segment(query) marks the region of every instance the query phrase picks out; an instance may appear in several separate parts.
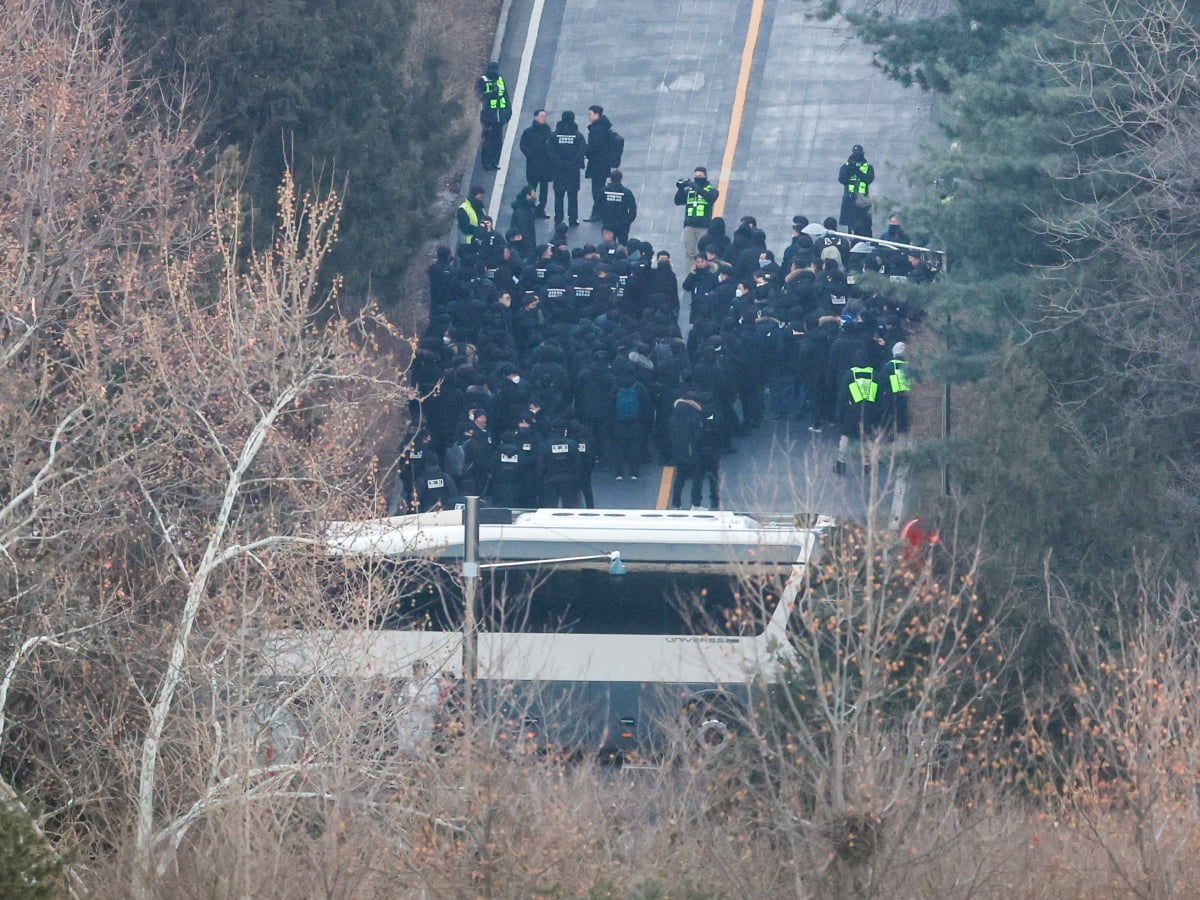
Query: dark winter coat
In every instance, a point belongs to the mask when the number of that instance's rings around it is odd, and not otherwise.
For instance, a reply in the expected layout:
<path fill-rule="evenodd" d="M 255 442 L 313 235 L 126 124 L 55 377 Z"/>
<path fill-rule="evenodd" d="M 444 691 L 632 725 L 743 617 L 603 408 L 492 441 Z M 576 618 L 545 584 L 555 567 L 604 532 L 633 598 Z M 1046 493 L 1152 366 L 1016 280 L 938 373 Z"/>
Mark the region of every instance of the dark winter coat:
<path fill-rule="evenodd" d="M 668 430 L 670 446 L 670 463 L 678 467 L 687 467 L 695 464 L 699 456 L 703 410 L 702 405 L 696 400 L 684 396 L 674 401 L 668 422 Z"/>
<path fill-rule="evenodd" d="M 610 182 L 605 186 L 604 203 L 601 209 L 601 220 L 605 228 L 609 228 L 619 233 L 627 231 L 637 217 L 637 206 L 635 198 L 632 192 L 621 184 L 614 182 Z"/>
<path fill-rule="evenodd" d="M 612 125 L 610 120 L 605 115 L 601 115 L 596 121 L 588 125 L 588 135 L 586 151 L 587 163 L 585 174 L 588 179 L 595 178 L 607 177 L 612 168 L 613 150 Z"/>
<path fill-rule="evenodd" d="M 892 390 L 890 377 L 898 368 L 896 359 L 892 359 L 878 369 L 876 379 L 879 386 L 878 396 L 880 425 L 891 436 L 906 434 L 910 427 L 908 391 L 896 392 Z M 908 376 L 906 361 L 900 360 L 901 366 Z"/>
<path fill-rule="evenodd" d="M 537 213 L 535 201 L 522 194 L 515 198 L 512 203 L 511 227 L 516 229 L 521 233 L 523 246 L 532 248 L 536 245 L 536 231 Z"/>
<path fill-rule="evenodd" d="M 877 391 L 875 400 L 855 402 L 849 386 L 854 380 L 851 370 L 848 366 L 841 374 L 836 398 L 838 427 L 840 435 L 854 439 L 871 438 L 879 422 L 880 408 Z M 855 365 L 866 365 L 865 356 L 857 357 Z"/>
<path fill-rule="evenodd" d="M 585 140 L 580 132 L 576 123 L 560 121 L 556 126 L 554 133 L 547 145 L 553 181 L 557 189 L 578 190 L 581 182 L 580 171 L 584 166 L 585 158 Z"/>
<path fill-rule="evenodd" d="M 743 223 L 735 230 L 732 240 L 730 251 L 731 256 L 727 257 L 728 261 L 735 265 L 735 269 L 740 263 L 743 254 L 748 250 L 754 250 L 753 259 L 757 260 L 759 253 L 763 250 L 767 249 L 765 232 L 752 225 Z M 735 271 L 735 277 L 743 277 L 743 273 Z M 751 270 L 749 274 L 753 274 L 753 267 Z"/>
<path fill-rule="evenodd" d="M 516 429 L 520 416 L 528 407 L 531 395 L 529 388 L 523 381 L 517 385 L 508 378 L 502 378 L 497 392 L 492 404 L 490 427 L 494 432 L 502 434 Z"/>
<path fill-rule="evenodd" d="M 677 188 L 673 205 L 685 207 L 685 213 L 684 226 L 709 228 L 712 221 L 712 211 L 720 194 L 716 186 L 703 177 L 702 179 L 682 179 L 677 184 Z M 705 216 L 689 216 L 686 211 L 689 193 L 693 190 L 702 195 L 705 201 Z"/>
<path fill-rule="evenodd" d="M 526 180 L 528 184 L 535 185 L 552 179 L 552 168 L 549 152 L 548 143 L 554 133 L 548 124 L 534 122 L 522 132 L 519 147 L 526 160 Z"/>
<path fill-rule="evenodd" d="M 701 237 L 697 246 L 699 252 L 707 253 L 711 251 L 715 254 L 717 259 L 732 263 L 731 256 L 731 250 L 732 242 L 726 232 L 726 223 L 722 217 L 713 217 L 709 225 L 707 234 Z"/>

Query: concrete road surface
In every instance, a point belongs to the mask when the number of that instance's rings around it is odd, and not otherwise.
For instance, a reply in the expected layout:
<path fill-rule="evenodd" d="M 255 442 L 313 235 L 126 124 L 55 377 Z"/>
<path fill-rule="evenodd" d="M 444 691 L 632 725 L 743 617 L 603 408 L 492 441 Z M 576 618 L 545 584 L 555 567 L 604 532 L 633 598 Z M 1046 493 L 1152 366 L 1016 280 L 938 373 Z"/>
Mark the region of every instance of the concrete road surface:
<path fill-rule="evenodd" d="M 681 281 L 685 270 L 680 247 L 682 210 L 673 205 L 674 182 L 702 164 L 723 192 L 717 210 L 734 229 L 741 215 L 754 214 L 778 257 L 789 241 L 791 216 L 802 213 L 817 222 L 840 211 L 841 187 L 835 179 L 853 144 L 862 144 L 877 173 L 872 189 L 877 234 L 885 227 L 887 215 L 906 195 L 899 171 L 918 155 L 921 139 L 934 139 L 929 95 L 898 87 L 871 65 L 870 52 L 837 23 L 819 23 L 807 17 L 815 4 L 792 0 L 511 0 L 502 26 L 499 59 L 515 100 L 500 173 L 475 172 L 471 182 L 484 185 L 501 230 L 508 226 L 509 204 L 524 182 L 524 160 L 515 143 L 538 107 L 548 108 L 552 126 L 561 111 L 571 108 L 585 131 L 587 106 L 600 103 L 626 142 L 623 162 L 624 182 L 636 195 L 640 213 L 630 234 L 672 252 Z M 847 479 L 833 476 L 834 433 L 812 434 L 794 422 L 770 423 L 736 442 L 738 452 L 724 459 L 722 507 L 767 512 L 817 511 L 839 515 L 861 516 L 866 488 L 857 467 Z M 616 482 L 608 470 L 596 472 L 597 504 L 616 507 L 653 507 L 660 501 L 662 466 L 646 465 L 639 481 Z M 572 231 L 572 246 L 599 241 L 599 226 L 585 223 Z M 581 217 L 591 210 L 587 181 L 580 192 Z M 886 482 L 887 466 L 876 466 L 877 480 Z"/>

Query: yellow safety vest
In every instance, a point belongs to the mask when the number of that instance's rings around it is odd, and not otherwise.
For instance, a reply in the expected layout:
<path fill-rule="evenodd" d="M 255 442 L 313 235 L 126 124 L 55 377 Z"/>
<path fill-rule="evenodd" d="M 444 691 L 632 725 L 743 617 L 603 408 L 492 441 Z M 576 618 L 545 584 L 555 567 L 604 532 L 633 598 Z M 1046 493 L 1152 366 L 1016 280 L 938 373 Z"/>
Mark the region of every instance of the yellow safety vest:
<path fill-rule="evenodd" d="M 706 195 L 691 187 L 687 193 L 685 209 L 685 216 L 688 218 L 706 218 L 709 213 L 709 203 Z"/>
<path fill-rule="evenodd" d="M 508 108 L 508 101 L 505 83 L 502 76 L 497 76 L 494 80 L 485 75 L 482 78 L 484 83 L 483 100 L 487 109 L 492 110 L 502 110 Z"/>
<path fill-rule="evenodd" d="M 869 367 L 853 367 L 850 369 L 853 379 L 849 385 L 850 394 L 853 403 L 868 402 L 875 402 L 878 387 L 873 377 L 873 369 Z"/>
<path fill-rule="evenodd" d="M 865 179 L 870 167 L 865 161 L 856 165 L 857 173 L 851 176 L 846 187 L 847 192 L 852 194 L 856 193 L 864 195 L 868 195 L 869 185 Z"/>
<path fill-rule="evenodd" d="M 904 370 L 907 365 L 906 361 L 898 359 L 891 360 L 892 370 L 889 376 L 889 385 L 892 392 L 896 394 L 909 391 L 910 389 L 910 382 Z"/>
<path fill-rule="evenodd" d="M 479 215 L 469 198 L 460 205 L 460 208 L 466 213 L 469 223 L 473 229 L 479 226 Z M 473 233 L 465 235 L 464 243 L 468 244 L 473 243 L 475 238 Z"/>

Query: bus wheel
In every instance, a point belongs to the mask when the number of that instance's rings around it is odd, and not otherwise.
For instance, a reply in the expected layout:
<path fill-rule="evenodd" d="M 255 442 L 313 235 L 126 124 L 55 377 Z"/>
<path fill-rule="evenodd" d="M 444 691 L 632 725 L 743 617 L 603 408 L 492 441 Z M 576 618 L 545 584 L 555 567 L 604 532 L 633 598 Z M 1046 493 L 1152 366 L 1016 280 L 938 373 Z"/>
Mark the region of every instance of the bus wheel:
<path fill-rule="evenodd" d="M 726 698 L 714 697 L 694 700 L 687 708 L 687 726 L 696 748 L 705 755 L 718 753 L 730 746 L 736 739 L 741 719 L 736 702 Z"/>
<path fill-rule="evenodd" d="M 703 751 L 708 752 L 719 750 L 728 744 L 733 739 L 733 733 L 728 723 L 722 717 L 706 716 L 696 726 L 695 737 L 698 744 Z"/>

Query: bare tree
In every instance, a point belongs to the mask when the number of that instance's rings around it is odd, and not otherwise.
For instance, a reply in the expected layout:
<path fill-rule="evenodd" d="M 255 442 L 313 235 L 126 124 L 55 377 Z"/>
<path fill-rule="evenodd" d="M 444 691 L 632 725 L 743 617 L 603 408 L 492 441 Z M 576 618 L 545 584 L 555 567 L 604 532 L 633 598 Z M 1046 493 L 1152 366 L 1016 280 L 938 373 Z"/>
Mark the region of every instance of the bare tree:
<path fill-rule="evenodd" d="M 793 636 L 785 655 L 790 678 L 769 704 L 761 705 L 748 720 L 750 743 L 736 773 L 735 807 L 752 798 L 750 827 L 770 833 L 789 848 L 798 895 L 874 896 L 885 882 L 894 888 L 910 860 L 937 843 L 951 844 L 956 803 L 991 780 L 1000 734 L 1001 684 L 1006 668 L 999 608 L 977 596 L 973 587 L 977 552 L 958 560 L 945 546 L 912 556 L 896 545 L 890 532 L 874 527 L 874 514 L 863 527 L 847 524 L 833 542 L 819 582 L 806 593 L 793 625 Z"/>
<path fill-rule="evenodd" d="M 237 193 L 219 180 L 205 199 L 182 110 L 135 83 L 121 55 L 120 37 L 98 3 L 21 0 L 0 9 L 0 154 L 5 160 L 0 206 L 8 235 L 0 247 L 0 354 L 7 371 L 0 393 L 0 448 L 9 478 L 0 491 L 4 676 L 0 699 L 0 795 L 32 795 L 45 812 L 34 824 L 51 838 L 111 847 L 131 813 L 135 843 L 134 890 L 145 896 L 161 823 L 183 817 L 223 779 L 247 780 L 218 764 L 211 778 L 194 776 L 214 760 L 196 741 L 198 711 L 227 691 L 212 660 L 238 653 L 236 640 L 211 627 L 239 603 L 282 608 L 295 599 L 280 582 L 285 548 L 304 543 L 326 515 L 368 514 L 376 503 L 373 474 L 376 424 L 406 397 L 398 372 L 364 352 L 372 329 L 387 328 L 370 308 L 356 323 L 320 317 L 337 293 L 319 292 L 318 269 L 337 236 L 338 197 L 297 197 L 289 178 L 282 186 L 274 245 L 246 256 Z M 205 634 L 199 659 L 192 645 L 199 626 Z"/>
<path fill-rule="evenodd" d="M 1067 120 L 1067 146 L 1079 167 L 1064 173 L 1064 194 L 1071 198 L 1045 226 L 1076 263 L 1086 263 L 1096 277 L 1057 280 L 1048 322 L 1072 321 L 1081 316 L 1099 338 L 1104 351 L 1095 356 L 1096 370 L 1119 381 L 1131 412 L 1158 420 L 1191 413 L 1196 390 L 1194 285 L 1198 218 L 1195 197 L 1200 178 L 1200 119 L 1197 115 L 1200 34 L 1188 5 L 1171 0 L 1082 3 L 1071 20 L 1089 24 L 1067 34 L 1038 61 L 1076 102 L 1078 112 Z"/>
<path fill-rule="evenodd" d="M 1134 897 L 1169 898 L 1187 891 L 1186 847 L 1200 822 L 1200 802 L 1194 780 L 1200 761 L 1195 738 L 1200 729 L 1195 699 L 1200 673 L 1194 591 L 1185 585 L 1161 585 L 1142 568 L 1137 603 L 1116 603 L 1103 619 L 1050 583 L 1047 597 L 1050 614 L 1063 635 L 1067 652 L 1063 665 L 1071 690 L 1070 714 L 1059 717 L 1060 733 L 1031 736 L 1030 743 L 1039 747 L 1063 787 L 1053 798 L 1082 840 L 1101 849 L 1116 882 Z"/>

